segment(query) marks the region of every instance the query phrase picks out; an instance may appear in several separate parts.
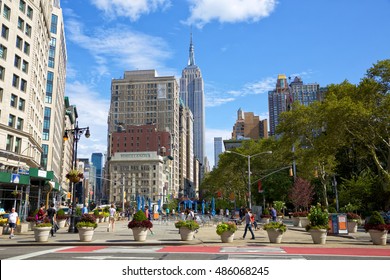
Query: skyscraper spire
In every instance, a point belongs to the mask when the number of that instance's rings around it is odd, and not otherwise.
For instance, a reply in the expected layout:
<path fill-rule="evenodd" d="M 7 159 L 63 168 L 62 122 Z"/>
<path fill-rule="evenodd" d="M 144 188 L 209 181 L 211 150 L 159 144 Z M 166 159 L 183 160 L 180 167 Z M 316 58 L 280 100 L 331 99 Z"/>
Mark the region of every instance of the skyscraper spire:
<path fill-rule="evenodd" d="M 192 32 L 191 30 L 190 41 L 189 53 L 188 66 L 196 65 L 195 64 L 194 51 L 194 47 L 192 41 Z"/>

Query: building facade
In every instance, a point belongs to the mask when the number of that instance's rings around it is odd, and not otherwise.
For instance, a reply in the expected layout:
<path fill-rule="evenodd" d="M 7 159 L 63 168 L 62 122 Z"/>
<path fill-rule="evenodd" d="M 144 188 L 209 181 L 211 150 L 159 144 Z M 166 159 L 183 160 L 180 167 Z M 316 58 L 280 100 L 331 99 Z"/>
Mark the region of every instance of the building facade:
<path fill-rule="evenodd" d="M 180 144 L 179 135 L 179 92 L 178 85 L 174 76 L 167 76 L 159 77 L 155 70 L 137 70 L 135 71 L 126 71 L 124 75 L 123 79 L 113 79 L 111 87 L 111 100 L 108 121 L 108 141 L 109 145 L 107 153 L 107 167 L 110 174 L 116 170 L 110 167 L 112 161 L 116 154 L 113 150 L 112 146 L 114 133 L 120 131 L 129 126 L 134 126 L 154 124 L 158 132 L 165 132 L 169 134 L 170 140 L 170 145 L 165 147 L 166 154 L 173 158 L 171 164 L 170 183 L 166 192 L 176 198 L 179 193 L 179 148 Z M 129 157 L 125 157 L 121 159 L 132 160 L 138 158 Z M 110 193 L 110 199 L 114 195 Z M 128 164 L 133 164 L 130 160 Z M 154 152 L 159 155 L 158 151 Z M 142 192 L 145 193 L 145 188 Z"/>
<path fill-rule="evenodd" d="M 219 155 L 222 154 L 223 150 L 223 142 L 222 137 L 214 137 L 214 168 L 216 168 L 218 167 L 219 159 Z"/>
<path fill-rule="evenodd" d="M 255 140 L 263 138 L 268 138 L 268 127 L 267 120 L 260 120 L 260 117 L 253 114 L 253 112 L 245 112 L 240 108 L 237 113 L 237 120 L 234 126 L 233 125 L 232 139 L 253 139 Z"/>
<path fill-rule="evenodd" d="M 180 97 L 184 104 L 189 107 L 193 115 L 194 123 L 193 133 L 194 139 L 194 155 L 202 165 L 204 164 L 205 152 L 205 118 L 204 95 L 204 84 L 200 68 L 195 64 L 194 47 L 192 41 L 192 35 L 191 37 L 188 64 L 182 71 L 182 75 L 180 79 Z"/>

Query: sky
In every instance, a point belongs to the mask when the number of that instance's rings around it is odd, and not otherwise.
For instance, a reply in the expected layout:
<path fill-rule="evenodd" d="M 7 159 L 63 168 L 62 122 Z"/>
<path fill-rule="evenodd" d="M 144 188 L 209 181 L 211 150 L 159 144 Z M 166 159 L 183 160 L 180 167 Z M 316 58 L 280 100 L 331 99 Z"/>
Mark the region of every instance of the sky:
<path fill-rule="evenodd" d="M 93 152 L 107 153 L 107 115 L 109 110 L 111 79 L 123 78 L 124 71 L 155 69 L 159 76 L 175 76 L 178 80 L 188 61 L 191 33 L 195 52 L 195 63 L 201 70 L 205 86 L 206 140 L 206 154 L 212 168 L 214 164 L 213 137 L 229 139 L 240 108 L 245 112 L 251 112 L 263 119 L 268 119 L 268 91 L 275 88 L 277 75 L 284 74 L 292 78 L 299 75 L 305 83 L 318 83 L 321 87 L 346 81 L 357 84 L 377 61 L 390 58 L 390 0 L 293 0 L 96 0 L 60 0 L 64 17 L 67 48 L 67 72 L 66 93 L 71 103 L 77 106 L 79 127 L 90 127 L 91 138 L 78 141 L 78 157 L 90 158 Z"/>

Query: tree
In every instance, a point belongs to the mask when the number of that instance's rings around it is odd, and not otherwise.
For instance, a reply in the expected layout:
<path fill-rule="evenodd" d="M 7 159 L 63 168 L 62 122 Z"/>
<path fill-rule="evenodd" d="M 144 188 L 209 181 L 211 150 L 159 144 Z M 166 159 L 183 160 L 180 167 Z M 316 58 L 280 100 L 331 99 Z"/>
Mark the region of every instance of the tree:
<path fill-rule="evenodd" d="M 296 210 L 302 207 L 306 210 L 308 210 L 310 204 L 311 204 L 314 194 L 314 187 L 306 180 L 302 178 L 298 177 L 295 181 L 293 186 L 289 194 L 289 198 L 294 206 Z"/>

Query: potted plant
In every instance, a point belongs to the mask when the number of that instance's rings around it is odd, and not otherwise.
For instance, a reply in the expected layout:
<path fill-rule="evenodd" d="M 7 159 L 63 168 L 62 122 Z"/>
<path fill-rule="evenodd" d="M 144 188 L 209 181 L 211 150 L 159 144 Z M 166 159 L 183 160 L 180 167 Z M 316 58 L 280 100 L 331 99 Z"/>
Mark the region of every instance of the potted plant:
<path fill-rule="evenodd" d="M 97 222 L 102 223 L 104 218 L 103 214 L 97 209 L 96 208 L 93 212 L 93 214 L 95 217 Z"/>
<path fill-rule="evenodd" d="M 6 218 L 2 219 L 0 219 L 0 235 L 3 235 L 4 228 L 7 224 L 8 223 L 8 219 Z"/>
<path fill-rule="evenodd" d="M 136 241 L 145 241 L 147 236 L 147 231 L 150 230 L 150 232 L 153 226 L 152 221 L 148 220 L 145 214 L 142 210 L 139 210 L 138 212 L 134 214 L 132 221 L 129 222 L 128 227 L 132 230 L 135 242 Z"/>
<path fill-rule="evenodd" d="M 50 222 L 49 218 L 46 217 L 42 222 L 43 223 L 37 223 L 33 229 L 34 231 L 34 237 L 36 242 L 47 242 L 49 237 L 50 232 L 52 228 L 52 224 Z"/>
<path fill-rule="evenodd" d="M 268 236 L 271 243 L 281 243 L 283 235 L 286 231 L 287 230 L 287 226 L 284 224 L 280 222 L 271 222 L 269 223 L 264 225 L 263 228 L 263 229 L 267 231 Z"/>
<path fill-rule="evenodd" d="M 383 217 L 382 217 L 378 211 L 373 211 L 367 222 L 365 223 L 364 227 L 365 231 L 369 233 L 371 237 L 372 241 L 374 245 L 386 245 L 387 241 L 387 234 L 390 229 L 390 225 L 386 224 Z"/>
<path fill-rule="evenodd" d="M 79 218 L 81 219 L 77 222 L 76 227 L 78 230 L 80 241 L 88 242 L 91 241 L 94 233 L 94 231 L 97 226 L 96 219 L 94 215 L 92 214 L 84 214 Z"/>
<path fill-rule="evenodd" d="M 179 232 L 181 236 L 181 240 L 184 241 L 188 241 L 193 240 L 194 236 L 194 232 L 198 230 L 200 226 L 199 225 L 196 221 L 192 220 L 179 220 L 179 221 L 175 223 L 175 227 L 178 228 L 179 228 Z"/>
<path fill-rule="evenodd" d="M 347 227 L 348 233 L 355 233 L 357 232 L 357 228 L 360 223 L 361 219 L 361 217 L 357 214 L 352 212 L 348 212 L 347 215 Z"/>
<path fill-rule="evenodd" d="M 18 199 L 22 198 L 21 197 L 21 192 L 16 190 L 13 190 L 15 191 L 11 191 L 13 192 L 11 193 L 13 197 L 17 198 Z"/>
<path fill-rule="evenodd" d="M 30 223 L 29 224 L 29 230 L 33 230 L 34 226 L 35 228 L 36 222 L 36 217 L 34 216 L 30 216 L 26 217 L 26 222 Z"/>
<path fill-rule="evenodd" d="M 283 217 L 284 216 L 283 211 L 285 208 L 285 202 L 281 201 L 273 201 L 273 203 L 274 207 L 277 212 L 277 217 L 278 221 L 282 221 Z"/>
<path fill-rule="evenodd" d="M 260 216 L 261 220 L 259 221 L 264 224 L 269 223 L 269 221 L 271 218 L 271 216 L 269 210 L 266 208 L 265 208 Z"/>
<path fill-rule="evenodd" d="M 59 227 L 59 228 L 63 228 L 65 227 L 65 223 L 68 217 L 68 215 L 66 215 L 64 210 L 63 209 L 59 209 L 57 212 L 56 217 L 57 223 Z"/>
<path fill-rule="evenodd" d="M 327 210 L 322 208 L 320 203 L 319 205 L 319 202 L 316 206 L 312 206 L 308 215 L 308 219 L 310 223 L 305 227 L 308 232 L 310 233 L 314 243 L 317 244 L 325 244 L 326 242 L 327 232 L 329 229 L 329 215 Z"/>
<path fill-rule="evenodd" d="M 80 180 L 84 178 L 83 175 L 83 173 L 76 169 L 72 169 L 74 170 L 71 170 L 67 173 L 65 177 L 71 181 L 71 182 L 76 183 L 80 181 Z"/>
<path fill-rule="evenodd" d="M 102 216 L 103 214 L 103 220 L 104 222 L 108 222 L 109 218 L 109 212 L 104 212 L 104 210 Z"/>
<path fill-rule="evenodd" d="M 296 226 L 304 228 L 309 224 L 308 216 L 308 212 L 306 211 L 297 211 L 292 214 L 293 218 L 293 225 Z"/>
<path fill-rule="evenodd" d="M 221 236 L 221 241 L 224 243 L 229 243 L 233 242 L 234 236 L 234 234 L 237 230 L 237 226 L 235 222 L 223 222 L 219 224 L 218 224 L 216 228 L 216 233 Z"/>

